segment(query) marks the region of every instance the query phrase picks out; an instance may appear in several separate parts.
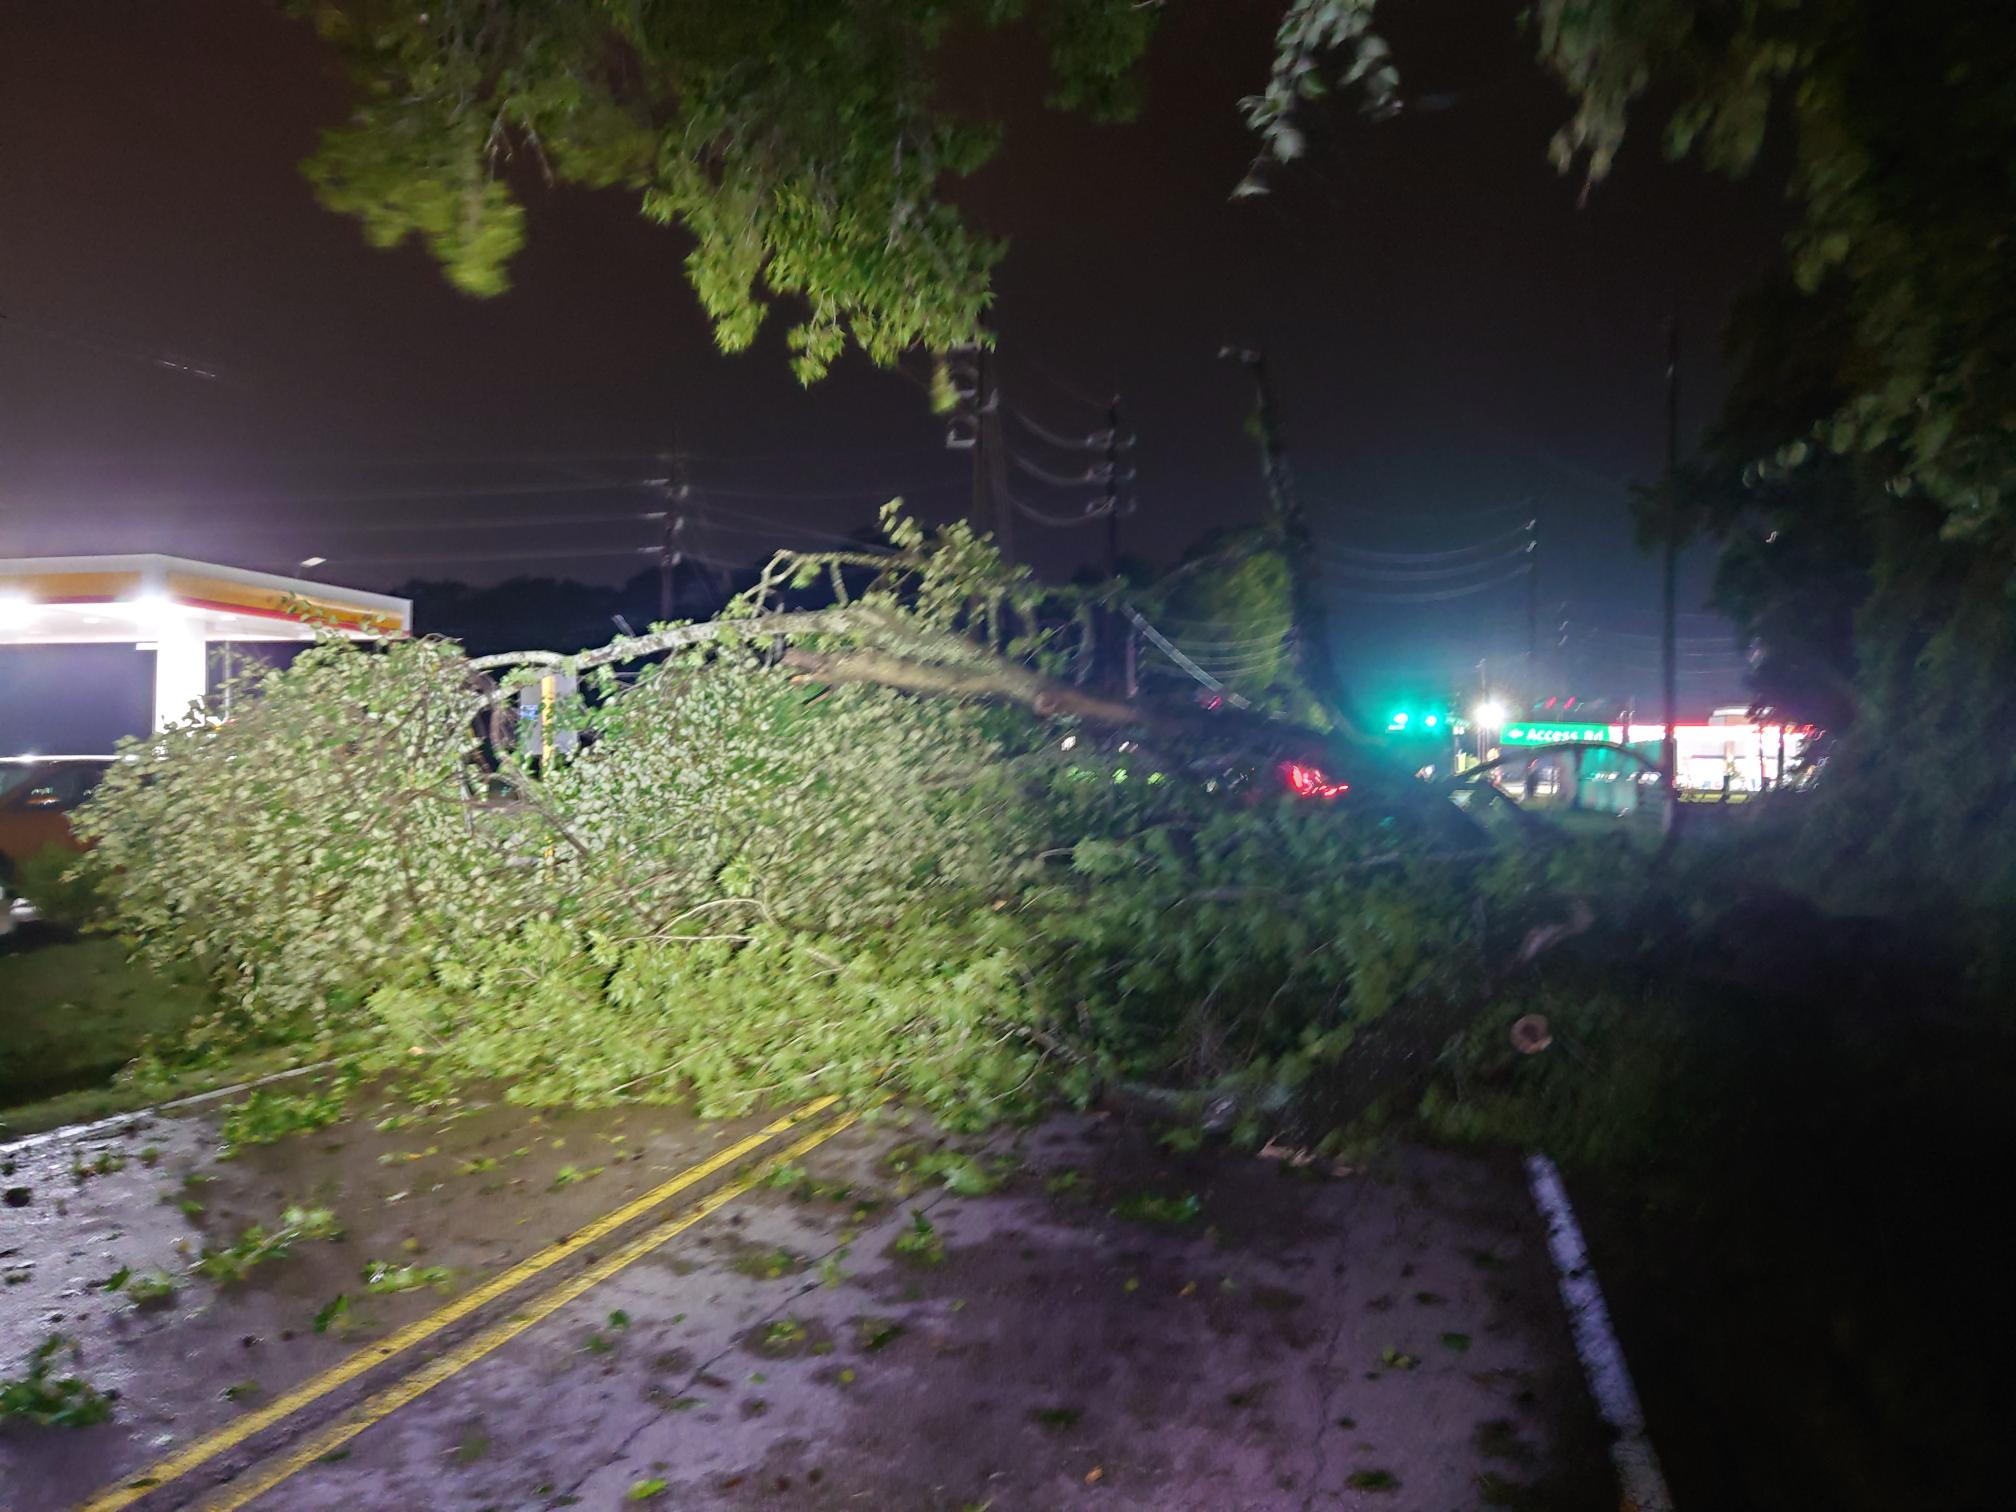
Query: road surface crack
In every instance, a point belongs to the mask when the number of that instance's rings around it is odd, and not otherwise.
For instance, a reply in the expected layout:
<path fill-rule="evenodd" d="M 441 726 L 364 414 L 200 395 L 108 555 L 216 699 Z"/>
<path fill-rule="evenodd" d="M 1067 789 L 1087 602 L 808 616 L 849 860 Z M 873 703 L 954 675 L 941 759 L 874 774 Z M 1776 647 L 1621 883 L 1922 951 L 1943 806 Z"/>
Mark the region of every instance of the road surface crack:
<path fill-rule="evenodd" d="M 1319 1368 L 1316 1423 L 1311 1445 L 1312 1465 L 1309 1486 L 1303 1502 L 1305 1512 L 1314 1507 L 1317 1497 L 1322 1494 L 1323 1477 L 1327 1471 L 1327 1436 L 1330 1430 L 1335 1359 L 1348 1323 L 1348 1316 L 1340 1304 L 1337 1315 L 1338 1320 L 1332 1331 Z"/>

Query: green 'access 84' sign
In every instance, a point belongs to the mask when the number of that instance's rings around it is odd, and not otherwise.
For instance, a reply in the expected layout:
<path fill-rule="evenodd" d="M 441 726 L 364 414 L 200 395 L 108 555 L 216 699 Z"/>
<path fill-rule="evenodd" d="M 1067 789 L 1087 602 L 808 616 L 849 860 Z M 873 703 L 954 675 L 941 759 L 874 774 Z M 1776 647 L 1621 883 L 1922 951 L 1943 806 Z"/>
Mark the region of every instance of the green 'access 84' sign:
<path fill-rule="evenodd" d="M 1498 734 L 1502 745 L 1536 746 L 1578 741 L 1608 741 L 1611 737 L 1609 726 L 1601 724 L 1575 724 L 1517 722 L 1506 725 Z"/>

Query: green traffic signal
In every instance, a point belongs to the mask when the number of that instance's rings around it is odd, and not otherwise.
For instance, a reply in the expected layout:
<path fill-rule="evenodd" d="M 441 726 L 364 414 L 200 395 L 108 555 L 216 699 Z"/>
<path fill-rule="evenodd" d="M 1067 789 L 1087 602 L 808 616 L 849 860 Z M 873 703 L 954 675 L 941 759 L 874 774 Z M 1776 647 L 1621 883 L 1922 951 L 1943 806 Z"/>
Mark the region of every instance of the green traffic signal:
<path fill-rule="evenodd" d="M 1415 710 L 1402 709 L 1393 711 L 1389 716 L 1387 733 L 1413 735 L 1424 735 L 1430 732 L 1438 733 L 1450 722 L 1446 709 L 1423 713 Z"/>

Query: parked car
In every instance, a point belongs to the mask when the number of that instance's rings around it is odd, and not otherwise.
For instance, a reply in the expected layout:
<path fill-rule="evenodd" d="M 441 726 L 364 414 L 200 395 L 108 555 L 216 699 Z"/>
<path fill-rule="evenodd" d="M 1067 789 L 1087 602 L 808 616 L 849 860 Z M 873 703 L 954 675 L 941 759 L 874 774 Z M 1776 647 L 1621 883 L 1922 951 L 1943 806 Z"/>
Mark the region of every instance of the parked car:
<path fill-rule="evenodd" d="M 0 881 L 9 878 L 20 861 L 51 845 L 76 851 L 84 848 L 71 827 L 69 815 L 95 789 L 111 765 L 111 757 L 76 757 L 0 758 Z"/>

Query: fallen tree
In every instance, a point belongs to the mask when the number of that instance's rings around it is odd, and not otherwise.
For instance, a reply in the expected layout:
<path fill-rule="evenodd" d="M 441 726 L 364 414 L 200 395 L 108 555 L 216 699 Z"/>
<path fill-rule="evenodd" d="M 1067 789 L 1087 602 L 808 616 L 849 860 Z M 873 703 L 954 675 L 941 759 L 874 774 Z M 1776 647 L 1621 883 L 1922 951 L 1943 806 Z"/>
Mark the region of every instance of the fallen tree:
<path fill-rule="evenodd" d="M 1212 1089 L 1264 1137 L 1295 1094 L 1382 1020 L 1415 1018 L 1441 1035 L 1488 990 L 1490 949 L 1474 879 L 1491 849 L 1468 816 L 1349 741 L 1248 713 L 1114 697 L 1068 679 L 1097 591 L 1050 591 L 1002 567 L 987 545 L 957 525 L 933 539 L 894 518 L 895 552 L 850 584 L 846 559 L 781 555 L 755 591 L 708 624 L 665 626 L 574 657 L 536 651 L 468 660 L 451 644 L 420 639 L 368 650 L 332 640 L 236 698 L 229 723 L 193 722 L 132 747 L 80 818 L 121 927 L 144 951 L 199 961 L 232 1007 L 197 1042 L 280 1035 L 342 1045 L 360 1069 L 499 1081 L 534 1103 L 684 1095 L 719 1113 L 807 1090 L 894 1086 L 956 1119 L 988 1119 L 1033 1097 L 1138 1083 Z M 579 750 L 547 761 L 521 752 L 501 713 L 548 672 L 568 672 L 579 689 L 541 723 L 580 731 Z M 1298 798 L 1279 778 L 1283 762 L 1331 774 Z M 825 582 L 835 603 L 794 609 L 784 597 Z M 1490 920 L 1512 942 L 1533 921 Z"/>

